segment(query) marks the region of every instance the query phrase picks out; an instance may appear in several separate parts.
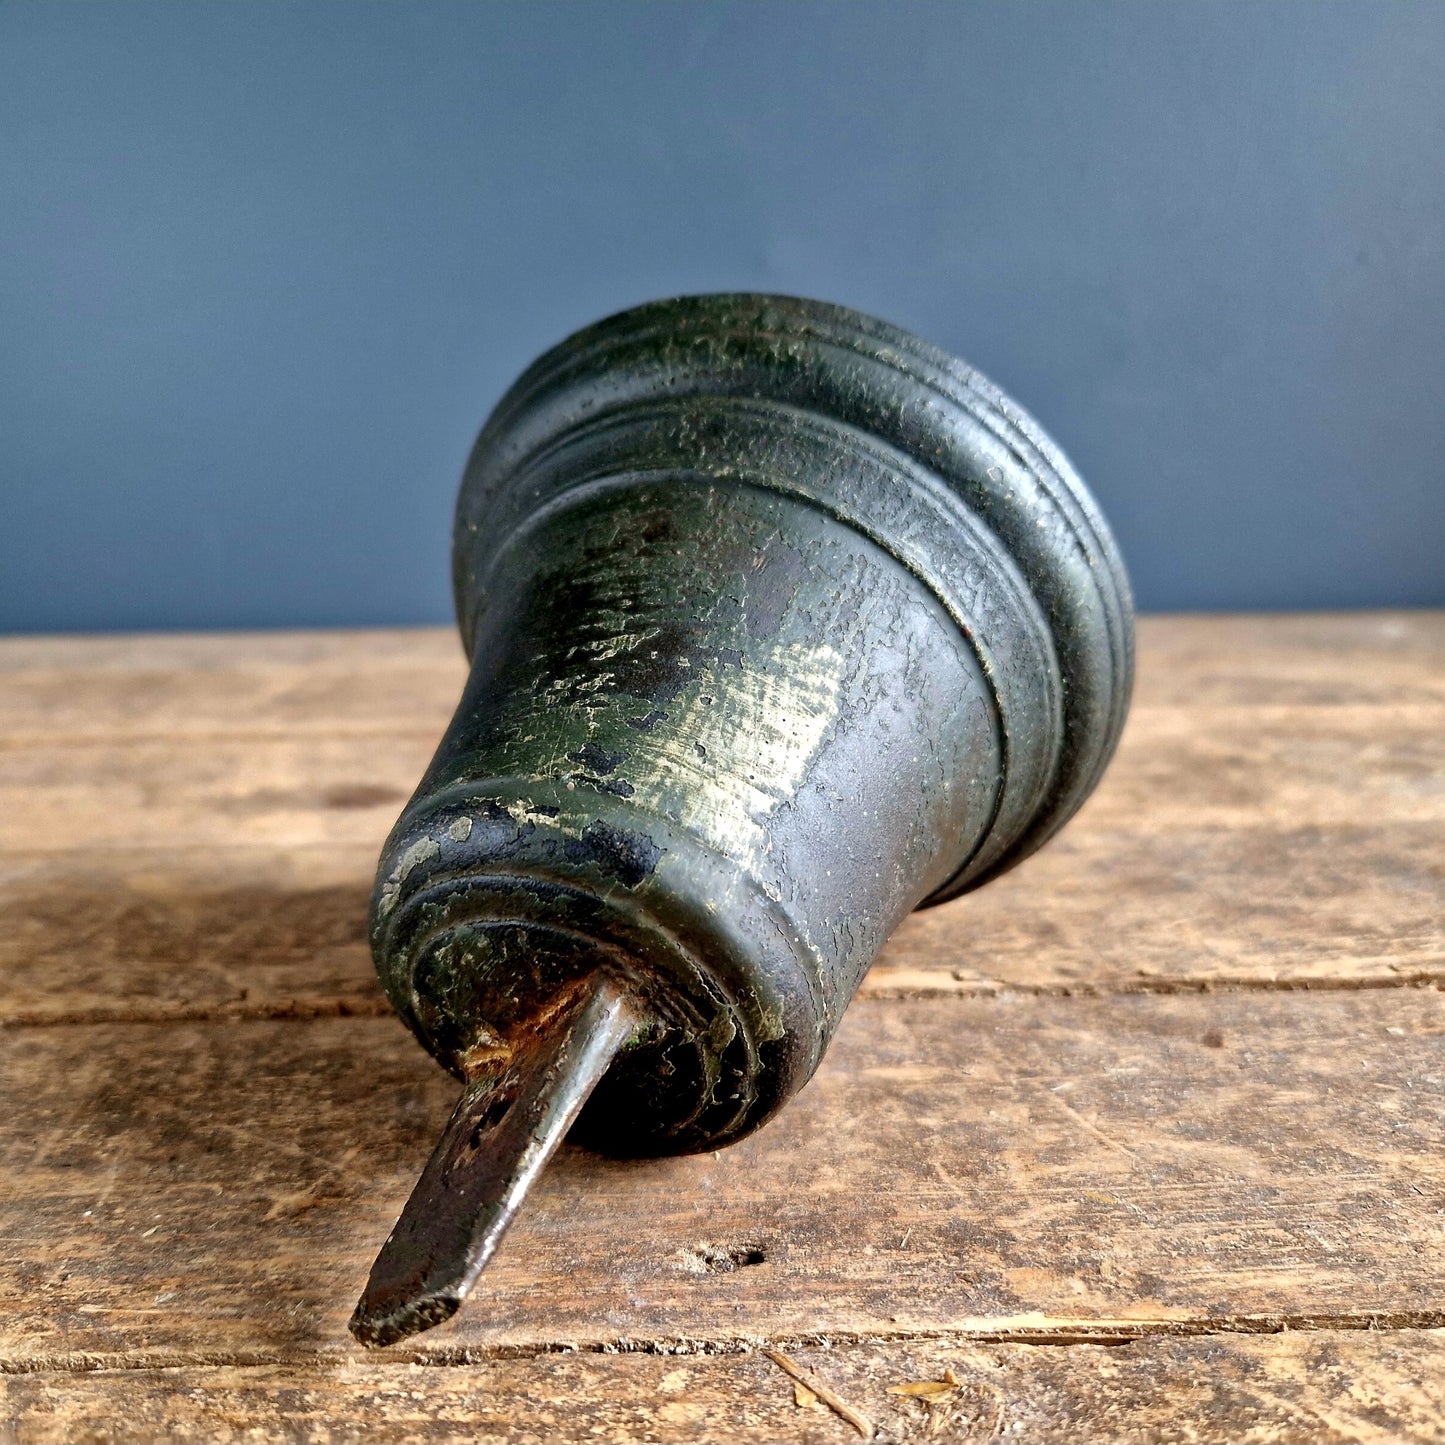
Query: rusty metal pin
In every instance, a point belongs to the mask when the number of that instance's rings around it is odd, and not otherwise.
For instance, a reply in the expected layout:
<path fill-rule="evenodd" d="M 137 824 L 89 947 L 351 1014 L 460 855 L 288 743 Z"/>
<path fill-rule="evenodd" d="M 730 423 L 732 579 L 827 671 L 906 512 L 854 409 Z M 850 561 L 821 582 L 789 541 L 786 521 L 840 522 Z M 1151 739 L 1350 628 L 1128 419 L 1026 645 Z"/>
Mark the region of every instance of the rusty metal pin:
<path fill-rule="evenodd" d="M 530 1185 L 559 1143 L 637 1021 L 623 991 L 605 976 L 575 988 L 522 1030 L 513 1047 L 485 1064 L 463 1093 L 397 1224 L 380 1251 L 349 1326 L 354 1337 L 367 1346 L 384 1346 L 440 1323 L 456 1312 L 495 1250 Z"/>
<path fill-rule="evenodd" d="M 640 307 L 587 328 L 536 361 L 498 405 L 474 448 L 459 495 L 453 551 L 455 598 L 472 672 L 450 728 L 382 853 L 370 917 L 373 956 L 396 1012 L 468 1090 L 376 1266 L 352 1328 L 367 1343 L 381 1344 L 449 1317 L 487 1260 L 527 1186 L 563 1133 L 615 1156 L 715 1150 L 759 1127 L 811 1076 L 883 940 L 910 910 L 955 898 L 1013 866 L 1055 834 L 1095 787 L 1121 731 L 1132 678 L 1132 608 L 1121 560 L 1097 506 L 1060 451 L 1022 410 L 972 369 L 895 327 L 841 308 L 789 297 L 697 296 Z"/>

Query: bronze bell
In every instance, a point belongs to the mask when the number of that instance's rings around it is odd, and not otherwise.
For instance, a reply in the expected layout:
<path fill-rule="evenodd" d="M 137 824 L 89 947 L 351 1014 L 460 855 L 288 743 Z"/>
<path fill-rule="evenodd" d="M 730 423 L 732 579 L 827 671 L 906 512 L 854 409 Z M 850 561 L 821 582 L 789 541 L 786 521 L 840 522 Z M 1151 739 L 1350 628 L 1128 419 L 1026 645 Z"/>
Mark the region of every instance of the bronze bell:
<path fill-rule="evenodd" d="M 615 1156 L 713 1150 L 761 1126 L 815 1071 L 849 1001 L 888 934 L 910 910 L 946 901 L 999 875 L 1049 839 L 1095 787 L 1119 737 L 1132 681 L 1132 605 L 1121 559 L 1097 506 L 1062 454 L 1028 415 L 971 368 L 895 327 L 839 307 L 784 297 L 715 294 L 644 305 L 586 328 L 533 363 L 497 407 L 477 441 L 461 486 L 454 537 L 454 594 L 472 672 L 453 722 L 382 853 L 370 921 L 376 965 L 391 1001 L 427 1049 L 466 1084 L 460 1103 L 375 1267 L 350 1327 L 365 1344 L 385 1344 L 450 1317 L 478 1276 L 536 1173 L 563 1136 Z"/>

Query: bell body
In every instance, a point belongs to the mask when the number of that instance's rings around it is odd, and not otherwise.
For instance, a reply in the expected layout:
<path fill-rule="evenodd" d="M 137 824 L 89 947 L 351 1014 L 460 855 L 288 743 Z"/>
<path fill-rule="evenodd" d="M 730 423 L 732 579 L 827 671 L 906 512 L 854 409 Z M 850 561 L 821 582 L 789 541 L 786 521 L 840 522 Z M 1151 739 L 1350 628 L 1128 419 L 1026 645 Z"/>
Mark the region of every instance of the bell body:
<path fill-rule="evenodd" d="M 472 671 L 454 721 L 383 853 L 371 914 L 377 968 L 397 1010 L 442 1064 L 471 1079 L 553 1000 L 603 975 L 632 1001 L 634 1025 L 573 1128 L 573 1138 L 617 1155 L 716 1148 L 759 1125 L 811 1076 L 871 960 L 905 913 L 985 882 L 1041 844 L 1087 797 L 1115 745 L 1128 698 L 1132 642 L 1128 587 L 1103 519 L 1062 457 L 1028 418 L 968 368 L 896 329 L 835 307 L 783 298 L 719 296 L 660 303 L 599 323 L 540 359 L 501 402 L 474 449 L 459 501 L 454 554 L 457 604 Z"/>

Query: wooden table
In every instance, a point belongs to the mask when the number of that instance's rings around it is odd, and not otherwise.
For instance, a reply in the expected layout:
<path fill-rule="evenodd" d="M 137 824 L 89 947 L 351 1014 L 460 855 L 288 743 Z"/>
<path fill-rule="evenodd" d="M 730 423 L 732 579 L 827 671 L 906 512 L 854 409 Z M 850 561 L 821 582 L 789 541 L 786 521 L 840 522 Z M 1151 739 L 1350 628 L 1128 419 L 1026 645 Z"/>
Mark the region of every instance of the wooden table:
<path fill-rule="evenodd" d="M 448 630 L 0 641 L 1 1101 L 0 1436 L 7 1440 L 850 1441 L 860 1431 L 784 1371 L 790 1363 L 894 1440 L 1440 1440 L 1445 1414 L 1445 614 L 1150 619 L 1141 626 L 1138 696 L 1120 754 L 1098 795 L 1056 843 L 991 888 L 908 921 L 872 971 L 816 1081 L 764 1132 L 719 1155 L 622 1165 L 566 1149 L 546 1174 L 470 1306 L 448 1326 L 380 1355 L 353 1348 L 344 1324 L 370 1263 L 450 1106 L 455 1088 L 389 1014 L 373 979 L 362 930 L 374 854 L 451 711 L 463 670 Z"/>

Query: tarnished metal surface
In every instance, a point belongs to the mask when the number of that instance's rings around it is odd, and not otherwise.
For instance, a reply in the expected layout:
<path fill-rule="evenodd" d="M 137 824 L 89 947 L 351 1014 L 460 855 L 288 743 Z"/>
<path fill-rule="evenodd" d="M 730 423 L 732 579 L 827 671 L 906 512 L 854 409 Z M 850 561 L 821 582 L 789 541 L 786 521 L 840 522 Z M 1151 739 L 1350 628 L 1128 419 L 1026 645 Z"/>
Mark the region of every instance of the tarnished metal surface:
<path fill-rule="evenodd" d="M 371 931 L 379 972 L 397 1009 L 440 1061 L 464 1078 L 552 998 L 604 975 L 624 990 L 639 1022 L 579 1118 L 574 1137 L 615 1154 L 715 1148 L 757 1127 L 811 1075 L 875 952 L 907 911 L 978 886 L 1040 845 L 1088 795 L 1118 739 L 1130 686 L 1132 639 L 1128 586 L 1106 525 L 1069 465 L 1031 420 L 973 371 L 903 332 L 836 307 L 784 298 L 721 295 L 647 305 L 589 328 L 536 362 L 500 404 L 475 447 L 459 498 L 454 556 L 458 611 L 473 670 L 450 731 L 382 854 Z"/>

